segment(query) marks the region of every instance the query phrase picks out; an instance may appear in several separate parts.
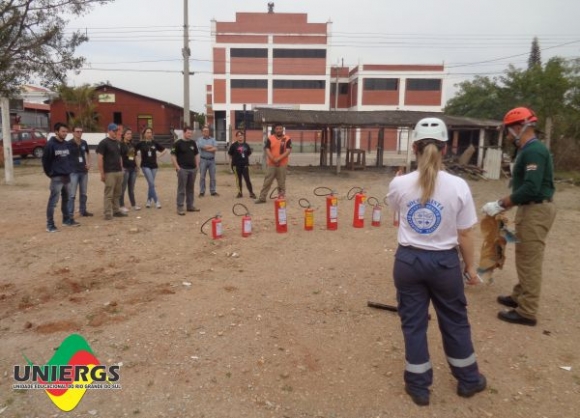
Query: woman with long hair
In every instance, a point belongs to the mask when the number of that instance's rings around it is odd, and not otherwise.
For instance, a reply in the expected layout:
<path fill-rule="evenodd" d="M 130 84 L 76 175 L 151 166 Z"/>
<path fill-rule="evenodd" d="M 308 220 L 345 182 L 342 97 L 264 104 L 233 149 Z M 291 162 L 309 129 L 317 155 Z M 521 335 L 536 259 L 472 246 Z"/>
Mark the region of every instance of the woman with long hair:
<path fill-rule="evenodd" d="M 148 184 L 148 192 L 146 206 L 148 208 L 155 204 L 158 209 L 162 208 L 155 188 L 155 179 L 158 168 L 157 159 L 158 155 L 157 154 L 159 151 L 159 157 L 163 156 L 167 151 L 165 148 L 154 140 L 152 128 L 148 127 L 143 130 L 141 141 L 136 146 L 136 151 L 140 154 L 141 162 L 140 166 Z"/>
<path fill-rule="evenodd" d="M 230 160 L 231 168 L 235 175 L 236 181 L 236 185 L 238 192 L 236 196 L 238 198 L 243 198 L 242 185 L 242 177 L 244 180 L 251 199 L 256 199 L 256 195 L 254 194 L 249 172 L 249 156 L 251 155 L 252 151 L 251 147 L 244 141 L 244 133 L 241 131 L 237 131 L 235 135 L 236 141 L 229 146 L 228 153 Z"/>
<path fill-rule="evenodd" d="M 127 191 L 131 206 L 135 210 L 139 210 L 142 208 L 136 205 L 135 195 L 134 193 L 136 180 L 137 176 L 136 151 L 135 147 L 132 142 L 132 131 L 130 128 L 126 128 L 123 132 L 120 144 L 121 155 L 123 167 L 123 174 L 124 172 L 122 187 L 122 192 L 120 200 L 121 211 L 128 212 L 128 208 L 125 207 L 125 192 Z"/>
<path fill-rule="evenodd" d="M 417 159 L 418 171 L 395 177 L 390 184 L 387 197 L 389 205 L 400 214 L 400 222 L 393 274 L 397 292 L 398 308 L 405 344 L 406 365 L 404 374 L 405 390 L 416 405 L 429 405 L 429 388 L 432 384 L 433 372 L 429 356 L 427 334 L 429 304 L 433 303 L 442 337 L 444 349 L 452 374 L 457 380 L 457 395 L 464 397 L 470 397 L 486 388 L 486 379 L 479 371 L 472 342 L 470 325 L 468 321 L 463 276 L 468 284 L 477 284 L 479 280 L 476 269 L 472 228 L 478 221 L 474 203 L 469 187 L 463 179 L 443 171 L 443 160 L 448 138 L 447 128 L 441 119 L 425 118 L 418 122 L 413 133 L 413 150 Z M 460 252 L 465 266 L 462 272 Z"/>

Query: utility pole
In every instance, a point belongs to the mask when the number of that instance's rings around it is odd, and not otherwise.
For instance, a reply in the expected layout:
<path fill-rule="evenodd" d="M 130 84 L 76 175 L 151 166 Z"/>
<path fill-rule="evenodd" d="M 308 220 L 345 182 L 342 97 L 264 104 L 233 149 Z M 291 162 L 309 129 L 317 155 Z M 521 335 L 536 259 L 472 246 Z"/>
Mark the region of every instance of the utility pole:
<path fill-rule="evenodd" d="M 5 176 L 5 180 L 6 184 L 12 184 L 14 180 L 13 157 L 12 153 L 11 132 L 10 116 L 9 105 L 9 98 L 0 98 L 0 102 L 2 119 L 3 144 L 4 158 Z"/>
<path fill-rule="evenodd" d="M 189 46 L 189 37 L 188 30 L 189 32 L 188 19 L 188 0 L 184 0 L 184 28 L 183 39 L 184 43 L 182 51 L 184 68 L 183 67 L 184 87 L 184 107 L 183 105 L 184 113 L 183 122 L 185 126 L 190 126 L 190 101 L 189 103 L 190 96 L 190 92 L 189 79 L 190 75 L 189 68 L 189 59 L 191 52 Z"/>

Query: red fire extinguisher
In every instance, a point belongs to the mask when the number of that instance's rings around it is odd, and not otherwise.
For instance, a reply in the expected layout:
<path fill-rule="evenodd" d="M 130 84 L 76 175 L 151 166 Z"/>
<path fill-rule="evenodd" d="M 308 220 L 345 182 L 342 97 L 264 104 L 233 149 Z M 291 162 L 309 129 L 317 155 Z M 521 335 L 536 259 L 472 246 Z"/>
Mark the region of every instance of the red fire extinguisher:
<path fill-rule="evenodd" d="M 222 238 L 223 236 L 222 223 L 221 216 L 218 212 L 214 217 L 210 218 L 204 222 L 201 226 L 201 231 L 204 235 L 208 235 L 204 232 L 203 227 L 211 220 L 212 236 L 214 240 Z"/>
<path fill-rule="evenodd" d="M 381 225 L 382 211 L 382 207 L 380 203 L 377 198 L 373 197 L 369 197 L 367 200 L 368 204 L 372 207 L 372 218 L 371 225 L 375 227 L 379 227 Z"/>
<path fill-rule="evenodd" d="M 326 220 L 327 230 L 337 230 L 338 226 L 338 198 L 336 195 L 336 191 L 331 189 L 327 187 L 316 187 L 313 192 L 317 196 L 326 196 Z M 324 192 L 320 190 L 326 190 L 329 192 Z"/>
<path fill-rule="evenodd" d="M 278 197 L 274 200 L 275 212 L 276 231 L 279 233 L 287 233 L 287 214 L 286 201 L 283 195 L 278 195 Z"/>
<path fill-rule="evenodd" d="M 240 203 L 236 203 L 232 208 L 232 212 L 237 216 L 242 216 L 242 237 L 249 237 L 252 232 L 252 222 L 249 210 L 246 206 Z M 243 214 L 236 213 L 236 208 L 238 206 L 246 210 Z"/>
<path fill-rule="evenodd" d="M 302 197 L 299 201 L 299 205 L 303 208 L 305 209 L 304 212 L 304 230 L 308 231 L 312 231 L 314 226 L 314 210 L 311 206 L 310 202 L 306 199 Z"/>
<path fill-rule="evenodd" d="M 358 228 L 364 228 L 364 222 L 366 203 L 366 196 L 363 189 L 359 187 L 354 187 L 347 193 L 347 198 L 350 200 L 355 199 L 354 206 L 353 227 Z M 350 193 L 356 190 L 354 196 Z"/>

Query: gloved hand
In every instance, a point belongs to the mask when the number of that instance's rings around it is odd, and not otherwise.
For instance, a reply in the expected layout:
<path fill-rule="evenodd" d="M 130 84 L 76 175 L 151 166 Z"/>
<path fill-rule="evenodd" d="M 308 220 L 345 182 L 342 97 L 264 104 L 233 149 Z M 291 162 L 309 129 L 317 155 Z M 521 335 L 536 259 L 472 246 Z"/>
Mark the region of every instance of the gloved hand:
<path fill-rule="evenodd" d="M 485 204 L 482 208 L 482 212 L 488 215 L 493 217 L 494 216 L 505 210 L 504 208 L 500 206 L 498 201 L 493 201 Z"/>

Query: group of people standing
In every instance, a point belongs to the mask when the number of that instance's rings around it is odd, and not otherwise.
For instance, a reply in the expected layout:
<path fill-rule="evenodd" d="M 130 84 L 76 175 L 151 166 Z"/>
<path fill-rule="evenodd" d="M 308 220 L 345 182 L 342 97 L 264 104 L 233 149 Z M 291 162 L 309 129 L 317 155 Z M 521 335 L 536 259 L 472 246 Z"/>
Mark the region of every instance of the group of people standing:
<path fill-rule="evenodd" d="M 101 180 L 104 184 L 104 218 L 109 221 L 114 217 L 126 217 L 130 209 L 141 210 L 135 198 L 135 183 L 140 168 L 148 184 L 146 208 L 154 207 L 161 209 L 161 203 L 156 191 L 155 182 L 158 169 L 158 159 L 169 151 L 155 140 L 151 128 L 145 128 L 141 134 L 141 140 L 134 144 L 132 130 L 110 122 L 107 128 L 107 135 L 98 145 L 96 150 L 98 167 Z M 83 129 L 79 126 L 74 127 L 72 140 L 66 140 L 69 130 L 67 125 L 59 122 L 54 125 L 54 136 L 49 139 L 43 157 L 43 167 L 46 174 L 51 180 L 50 195 L 47 206 L 47 232 L 58 232 L 54 219 L 54 210 L 60 198 L 64 226 L 81 226 L 74 218 L 76 193 L 78 188 L 80 197 L 79 212 L 80 216 L 94 216 L 87 209 L 88 174 L 91 166 L 91 158 L 88 143 L 82 139 Z M 216 165 L 215 156 L 217 149 L 217 142 L 210 135 L 209 127 L 205 126 L 202 130 L 202 137 L 194 142 L 192 128 L 188 127 L 184 128 L 184 138 L 176 141 L 171 150 L 171 160 L 176 170 L 178 179 L 177 194 L 177 213 L 184 216 L 186 211 L 199 211 L 194 204 L 194 185 L 198 170 L 200 174 L 200 188 L 199 197 L 204 197 L 206 189 L 206 175 L 209 174 L 209 191 L 211 196 L 217 197 Z M 246 182 L 251 198 L 255 197 L 249 175 L 249 160 L 252 150 L 245 141 L 242 133 L 238 131 L 236 143 L 228 149 L 239 190 L 238 197 L 242 197 L 241 186 L 242 177 Z M 130 208 L 124 203 L 127 192 Z"/>

